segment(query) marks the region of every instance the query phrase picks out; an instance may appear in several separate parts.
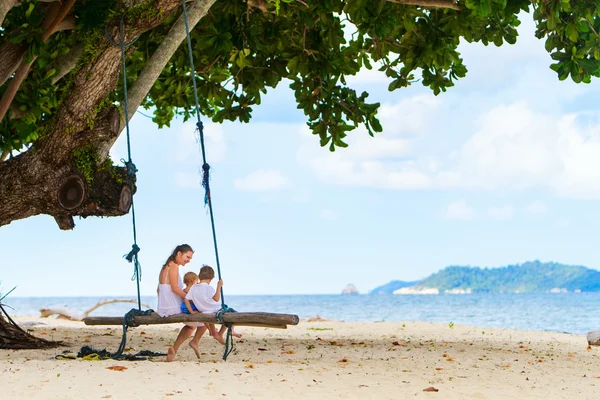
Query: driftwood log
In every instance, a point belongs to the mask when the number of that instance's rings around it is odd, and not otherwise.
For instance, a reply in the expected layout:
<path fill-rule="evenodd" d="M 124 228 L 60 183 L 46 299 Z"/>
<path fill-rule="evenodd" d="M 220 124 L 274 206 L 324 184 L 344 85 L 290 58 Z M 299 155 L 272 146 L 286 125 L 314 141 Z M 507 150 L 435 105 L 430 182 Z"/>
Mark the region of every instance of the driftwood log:
<path fill-rule="evenodd" d="M 108 300 L 102 300 L 92 307 L 87 310 L 83 312 L 77 312 L 65 307 L 61 307 L 45 308 L 40 309 L 40 317 L 45 318 L 56 315 L 60 319 L 64 319 L 76 321 L 82 321 L 83 319 L 88 317 L 90 313 L 94 311 L 100 307 L 108 304 L 119 303 L 133 303 L 137 305 L 138 301 L 133 299 L 112 299 Z M 142 304 L 142 306 L 148 309 L 150 306 L 146 304 Z"/>
<path fill-rule="evenodd" d="M 600 346 L 600 331 L 592 331 L 587 334 L 587 340 L 589 345 Z"/>
<path fill-rule="evenodd" d="M 296 325 L 300 322 L 298 315 L 256 312 L 228 312 L 223 314 L 223 320 L 227 323 L 231 323 L 235 325 L 246 326 L 268 327 L 286 329 L 288 325 Z M 177 314 L 166 317 L 162 317 L 155 313 L 148 316 L 135 316 L 133 320 L 135 324 L 140 325 L 164 324 L 194 322 L 200 322 L 219 323 L 216 319 L 216 313 L 183 314 Z M 123 317 L 88 317 L 83 320 L 86 325 L 122 325 L 123 321 Z"/>
<path fill-rule="evenodd" d="M 25 331 L 16 324 L 6 312 L 1 303 L 0 305 L 0 349 L 41 349 L 54 348 L 62 345 L 63 341 L 52 341 L 36 337 Z"/>

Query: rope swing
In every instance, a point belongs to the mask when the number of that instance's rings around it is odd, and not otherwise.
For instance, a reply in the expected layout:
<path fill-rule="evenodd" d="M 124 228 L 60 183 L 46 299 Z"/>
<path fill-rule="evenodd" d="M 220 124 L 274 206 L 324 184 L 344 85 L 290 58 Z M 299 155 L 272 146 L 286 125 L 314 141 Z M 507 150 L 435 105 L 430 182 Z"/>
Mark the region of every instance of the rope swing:
<path fill-rule="evenodd" d="M 202 185 L 205 189 L 204 204 L 208 206 L 211 224 L 218 278 L 220 281 L 222 276 L 221 272 L 216 233 L 210 188 L 210 166 L 207 162 L 205 145 L 203 124 L 201 119 L 197 88 L 194 62 L 188 18 L 186 0 L 182 0 L 183 13 L 186 31 L 187 44 L 191 71 L 196 115 L 197 121 L 196 125 L 198 133 L 200 148 L 202 156 Z M 226 360 L 227 356 L 233 351 L 234 346 L 233 342 L 232 329 L 233 325 L 223 321 L 223 314 L 227 312 L 236 312 L 225 304 L 224 293 L 221 288 L 221 309 L 217 314 L 217 321 L 227 327 L 225 350 L 222 360 Z"/>
<path fill-rule="evenodd" d="M 224 361 L 234 349 L 233 334 L 233 325 L 256 326 L 286 329 L 288 324 L 295 325 L 299 323 L 298 315 L 255 312 L 245 312 L 239 313 L 226 305 L 223 290 L 221 290 L 221 308 L 216 314 L 206 314 L 202 313 L 193 315 L 179 314 L 166 317 L 160 317 L 152 310 L 142 311 L 140 292 L 141 266 L 138 259 L 139 248 L 137 244 L 136 225 L 133 198 L 131 202 L 133 233 L 133 245 L 129 253 L 124 256 L 128 261 L 134 263 L 134 273 L 132 279 L 137 281 L 138 309 L 132 309 L 123 317 L 88 317 L 83 320 L 86 325 L 123 325 L 123 335 L 118 351 L 112 354 L 103 350 L 101 357 L 107 357 L 122 359 L 129 356 L 122 354 L 125 348 L 127 327 L 145 324 L 158 324 L 200 322 L 223 324 L 227 329 L 223 359 Z M 197 121 L 196 125 L 202 158 L 202 185 L 205 191 L 204 198 L 204 203 L 208 208 L 210 217 L 218 278 L 222 280 L 210 186 L 210 166 L 206 160 L 206 152 L 203 125 L 201 119 L 193 54 L 186 2 L 182 0 L 183 14 L 185 25 L 195 104 L 195 109 Z M 129 179 L 129 186 L 133 189 L 135 174 L 138 170 L 132 162 L 129 123 L 129 111 L 128 106 L 125 49 L 135 42 L 137 38 L 129 43 L 125 43 L 123 26 L 124 15 L 119 22 L 119 43 L 115 41 L 106 27 L 106 34 L 111 43 L 121 49 L 121 55 L 124 95 L 123 100 L 127 141 L 128 161 L 120 160 L 124 163 Z M 163 355 L 156 353 L 149 352 L 142 354 L 137 354 L 133 357 L 142 356 Z M 87 349 L 85 353 L 87 357 L 92 349 Z"/>

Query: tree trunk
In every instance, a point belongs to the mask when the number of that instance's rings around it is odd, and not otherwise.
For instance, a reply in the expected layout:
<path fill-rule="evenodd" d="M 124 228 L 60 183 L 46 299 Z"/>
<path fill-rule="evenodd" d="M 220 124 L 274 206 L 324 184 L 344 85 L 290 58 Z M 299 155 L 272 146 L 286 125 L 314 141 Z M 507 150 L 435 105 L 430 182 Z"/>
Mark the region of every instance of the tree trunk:
<path fill-rule="evenodd" d="M 54 348 L 62 345 L 62 342 L 50 341 L 40 338 L 34 337 L 19 327 L 8 315 L 2 305 L 0 305 L 0 349 L 33 349 Z"/>
<path fill-rule="evenodd" d="M 95 45 L 96 53 L 87 65 L 82 67 L 74 78 L 72 87 L 55 116 L 50 131 L 40 133 L 40 139 L 27 151 L 0 164 L 0 227 L 13 221 L 41 214 L 53 215 L 61 229 L 70 229 L 74 227 L 73 216 L 118 216 L 128 213 L 131 203 L 131 197 L 135 192 L 135 176 L 129 177 L 123 167 L 106 166 L 105 162 L 108 152 L 118 137 L 121 117 L 119 110 L 112 106 L 99 111 L 100 105 L 116 87 L 121 70 L 120 49 L 112 45 L 107 38 Z M 129 42 L 142 33 L 159 25 L 174 12 L 180 8 L 181 2 L 177 0 L 157 0 L 153 3 L 157 13 L 150 13 L 124 25 L 124 41 Z M 118 37 L 119 20 L 107 28 L 113 37 Z M 133 7 L 146 2 L 141 0 L 131 0 L 125 6 Z"/>

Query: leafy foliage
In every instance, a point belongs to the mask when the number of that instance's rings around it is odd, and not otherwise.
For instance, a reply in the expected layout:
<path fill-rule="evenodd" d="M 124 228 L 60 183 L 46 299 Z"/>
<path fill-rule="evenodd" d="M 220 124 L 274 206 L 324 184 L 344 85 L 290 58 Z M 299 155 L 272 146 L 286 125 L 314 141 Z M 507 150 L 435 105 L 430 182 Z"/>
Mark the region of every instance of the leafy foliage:
<path fill-rule="evenodd" d="M 384 0 L 318 0 L 309 2 L 286 0 L 219 0 L 192 32 L 193 45 L 201 112 L 216 122 L 228 120 L 250 121 L 254 106 L 260 105 L 263 95 L 283 81 L 289 84 L 312 132 L 318 136 L 322 146 L 345 147 L 348 132 L 363 124 L 371 136 L 383 129 L 377 118 L 379 103 L 369 102 L 367 92 L 359 93 L 346 85 L 346 78 L 366 69 L 376 68 L 390 79 L 389 87 L 391 91 L 419 82 L 439 95 L 468 73 L 457 48 L 461 41 L 500 44 L 516 42 L 520 16 L 530 12 L 537 24 L 537 37 L 546 39 L 546 48 L 555 62 L 551 67 L 561 79 L 570 78 L 576 82 L 590 82 L 591 77 L 600 75 L 599 2 L 559 0 L 459 0 L 459 10 L 402 5 Z M 120 17 L 117 0 L 80 1 L 75 5 L 76 30 L 54 34 L 43 44 L 40 39 L 46 4 L 37 0 L 26 0 L 9 12 L 0 31 L 0 43 L 7 41 L 27 49 L 26 59 L 38 56 L 34 68 L 22 85 L 11 109 L 11 116 L 0 122 L 0 151 L 21 150 L 49 130 L 53 117 L 69 90 L 76 70 L 54 83 L 58 63 L 78 44 L 84 43 L 86 49 L 79 62 L 80 67 L 94 57 L 96 43 L 103 38 L 106 24 Z M 160 127 L 167 126 L 177 114 L 187 119 L 193 115 L 193 96 L 186 45 L 182 45 L 173 56 L 142 105 L 154 111 L 153 120 Z M 128 57 L 128 79 L 133 83 L 176 19 L 174 14 L 161 26 L 142 35 Z M 118 86 L 106 102 L 119 104 L 123 90 Z M 0 95 L 6 90 L 9 80 L 0 87 Z"/>
<path fill-rule="evenodd" d="M 508 293 L 547 292 L 555 288 L 565 289 L 569 291 L 581 290 L 585 292 L 600 291 L 600 271 L 594 270 L 581 266 L 574 266 L 551 262 L 545 263 L 538 261 L 532 261 L 517 265 L 511 265 L 499 268 L 486 268 L 459 266 L 449 266 L 440 271 L 418 282 L 414 282 L 414 286 L 418 288 L 436 288 L 442 291 L 456 289 L 469 289 L 473 292 Z M 393 281 L 376 289 L 371 292 L 391 293 L 398 288 L 412 285 L 405 285 L 406 282 Z M 405 284 L 396 288 L 395 282 Z"/>

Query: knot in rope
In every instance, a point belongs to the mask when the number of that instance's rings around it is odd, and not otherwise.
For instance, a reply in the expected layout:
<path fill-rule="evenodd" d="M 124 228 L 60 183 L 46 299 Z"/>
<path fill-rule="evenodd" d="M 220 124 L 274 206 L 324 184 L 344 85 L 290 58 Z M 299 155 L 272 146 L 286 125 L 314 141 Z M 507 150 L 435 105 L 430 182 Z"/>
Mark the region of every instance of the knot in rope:
<path fill-rule="evenodd" d="M 127 173 L 129 177 L 134 177 L 138 170 L 135 164 L 130 160 L 126 161 L 123 159 L 121 159 L 121 163 L 122 161 L 125 165 L 125 168 Z"/>
<path fill-rule="evenodd" d="M 237 312 L 235 309 L 229 308 L 226 304 L 222 304 L 221 308 L 216 314 L 216 318 L 217 322 L 227 327 L 227 331 L 225 341 L 225 347 L 223 357 L 224 362 L 230 353 L 235 349 L 234 345 L 233 336 L 233 324 L 225 322 L 223 317 L 225 313 L 230 312 Z"/>
<path fill-rule="evenodd" d="M 205 206 L 209 204 L 210 198 L 210 188 L 209 184 L 210 176 L 210 168 L 211 168 L 209 164 L 205 162 L 202 166 L 203 173 L 202 174 L 202 185 L 205 190 L 205 194 L 204 201 Z"/>
<path fill-rule="evenodd" d="M 123 256 L 127 261 L 131 263 L 136 255 L 139 253 L 140 249 L 138 245 L 133 243 L 131 251 L 127 254 Z"/>
<path fill-rule="evenodd" d="M 137 309 L 133 308 L 124 315 L 123 320 L 123 334 L 121 342 L 119 347 L 117 351 L 110 356 L 111 358 L 116 359 L 124 358 L 123 354 L 126 344 L 126 334 L 128 327 L 135 327 L 140 325 L 134 322 L 134 317 L 138 316 L 142 316 L 149 315 L 154 312 L 152 309 L 142 311 Z"/>

